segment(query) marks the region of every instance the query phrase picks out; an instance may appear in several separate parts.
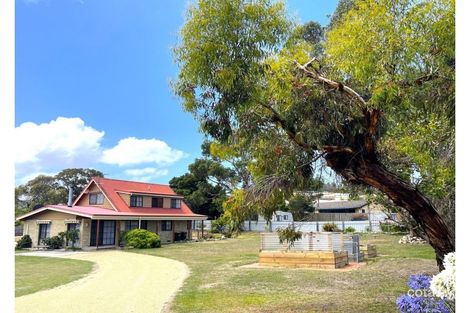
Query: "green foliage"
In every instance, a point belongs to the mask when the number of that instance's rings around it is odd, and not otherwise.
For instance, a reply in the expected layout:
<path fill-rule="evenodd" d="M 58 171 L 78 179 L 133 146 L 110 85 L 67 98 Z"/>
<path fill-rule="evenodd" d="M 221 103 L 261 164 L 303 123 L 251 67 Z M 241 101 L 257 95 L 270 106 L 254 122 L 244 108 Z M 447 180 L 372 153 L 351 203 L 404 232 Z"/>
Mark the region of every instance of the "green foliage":
<path fill-rule="evenodd" d="M 124 231 L 120 231 L 119 241 L 119 245 L 121 246 L 125 246 L 125 242 L 126 234 L 130 231 L 126 230 Z"/>
<path fill-rule="evenodd" d="M 354 227 L 350 226 L 349 226 L 345 228 L 344 231 L 346 233 L 354 233 L 356 231 Z"/>
<path fill-rule="evenodd" d="M 44 246 L 45 245 L 46 245 L 48 249 L 59 249 L 63 247 L 64 241 L 60 236 L 53 236 L 43 239 Z"/>
<path fill-rule="evenodd" d="M 322 231 L 329 232 L 339 232 L 340 230 L 335 223 L 325 223 L 322 228 L 324 230 Z"/>
<path fill-rule="evenodd" d="M 30 236 L 29 235 L 25 235 L 20 238 L 20 239 L 17 243 L 17 244 L 16 248 L 18 249 L 31 248 L 32 246 L 32 240 Z"/>
<path fill-rule="evenodd" d="M 381 231 L 384 232 L 408 232 L 409 230 L 404 226 L 393 223 L 381 223 L 380 226 Z"/>
<path fill-rule="evenodd" d="M 224 147 L 237 147 L 229 153 L 248 156 L 247 168 L 253 176 L 244 198 L 250 205 L 237 207 L 255 209 L 268 216 L 297 190 L 310 189 L 325 164 L 322 159 L 331 147 L 349 149 L 358 154 L 364 153 L 364 139 L 370 130 L 366 113 L 377 109 L 380 113 L 380 120 L 373 135 L 374 146 L 373 157 L 402 179 L 414 185 L 446 215 L 448 224 L 452 225 L 454 204 L 455 64 L 455 5 L 453 0 L 419 1 L 355 0 L 341 0 L 326 33 L 314 23 L 299 26 L 287 16 L 283 3 L 266 1 L 201 0 L 189 8 L 185 24 L 181 32 L 181 42 L 174 52 L 180 69 L 178 79 L 174 86 L 175 93 L 181 97 L 184 108 L 195 115 L 203 132 Z M 336 89 L 328 88 L 303 74 L 294 61 L 304 65 L 313 55 L 317 60 L 309 65 L 308 71 L 342 83 Z M 365 100 L 364 108 L 355 104 L 340 91 L 345 85 L 352 88 Z M 338 171 L 353 181 L 347 173 Z"/>
<path fill-rule="evenodd" d="M 73 198 L 75 199 L 93 176 L 97 176 L 104 177 L 102 172 L 92 169 L 73 168 L 63 170 L 54 176 L 40 175 L 32 179 L 26 183 L 15 188 L 15 217 L 48 204 L 66 204 L 68 199 L 68 192 L 67 187 L 72 185 L 73 193 Z"/>
<path fill-rule="evenodd" d="M 302 233 L 301 231 L 297 231 L 296 232 L 295 227 L 292 223 L 285 228 L 279 229 L 277 231 L 280 243 L 283 244 L 281 243 L 287 242 L 288 244 L 288 249 L 289 249 L 294 245 L 295 241 L 296 241 L 302 238 Z"/>
<path fill-rule="evenodd" d="M 289 213 L 290 211 L 293 215 L 294 220 L 298 221 L 304 218 L 306 214 L 314 212 L 315 210 L 313 203 L 314 198 L 312 196 L 300 193 L 298 193 L 289 199 L 289 202 L 287 206 Z"/>
<path fill-rule="evenodd" d="M 195 213 L 207 215 L 213 217 L 219 216 L 222 212 L 222 203 L 226 200 L 227 185 L 227 181 L 233 178 L 235 174 L 232 170 L 224 167 L 218 162 L 208 159 L 197 159 L 188 166 L 189 172 L 181 176 L 172 178 L 169 183 L 172 189 L 177 193 L 185 197 L 185 200 Z"/>
<path fill-rule="evenodd" d="M 65 237 L 68 243 L 69 242 L 70 242 L 72 246 L 72 249 L 76 248 L 75 247 L 75 243 L 78 241 L 79 237 L 79 229 L 72 229 L 74 230 L 69 230 L 65 232 Z"/>
<path fill-rule="evenodd" d="M 124 238 L 126 247 L 131 247 L 139 249 L 156 248 L 161 247 L 160 237 L 156 234 L 150 231 L 142 229 L 133 229 L 125 234 Z"/>

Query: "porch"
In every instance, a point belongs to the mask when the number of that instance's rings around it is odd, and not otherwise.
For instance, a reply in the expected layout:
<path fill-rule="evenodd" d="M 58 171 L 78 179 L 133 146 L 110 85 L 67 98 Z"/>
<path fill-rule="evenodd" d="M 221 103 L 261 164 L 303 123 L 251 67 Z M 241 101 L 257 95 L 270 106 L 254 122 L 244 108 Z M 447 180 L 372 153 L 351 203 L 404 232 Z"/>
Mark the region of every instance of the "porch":
<path fill-rule="evenodd" d="M 172 243 L 176 241 L 183 241 L 192 238 L 192 220 L 165 220 L 145 219 L 139 218 L 137 219 L 128 219 L 124 220 L 110 219 L 85 219 L 82 221 L 81 244 L 82 247 L 96 248 L 97 249 L 118 247 L 122 245 L 121 240 L 124 232 L 134 229 L 145 229 L 159 235 L 162 244 Z"/>

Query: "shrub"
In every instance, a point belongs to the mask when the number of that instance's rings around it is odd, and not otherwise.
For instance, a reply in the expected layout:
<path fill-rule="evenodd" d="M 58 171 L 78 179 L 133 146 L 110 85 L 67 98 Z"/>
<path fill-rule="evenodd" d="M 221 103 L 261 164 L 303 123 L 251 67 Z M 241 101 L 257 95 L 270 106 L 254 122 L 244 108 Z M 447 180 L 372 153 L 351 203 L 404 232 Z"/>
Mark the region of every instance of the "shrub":
<path fill-rule="evenodd" d="M 27 248 L 31 248 L 32 244 L 32 240 L 30 236 L 29 235 L 25 235 L 21 237 L 21 238 L 17 243 L 17 247 L 15 248 L 20 249 Z"/>
<path fill-rule="evenodd" d="M 228 218 L 225 216 L 223 215 L 219 217 L 211 222 L 211 232 L 214 233 L 223 233 L 226 231 L 228 222 Z"/>
<path fill-rule="evenodd" d="M 120 232 L 119 243 L 120 246 L 125 246 L 126 240 L 125 242 L 125 238 L 128 232 L 129 232 L 127 229 L 126 231 L 122 231 Z"/>
<path fill-rule="evenodd" d="M 54 237 L 51 237 L 43 239 L 43 243 L 47 246 L 48 249 L 58 249 L 62 247 L 63 245 L 63 240 L 61 237 L 57 236 L 52 236 Z"/>
<path fill-rule="evenodd" d="M 65 237 L 67 241 L 67 242 L 71 242 L 72 248 L 73 250 L 75 247 L 75 243 L 78 241 L 79 237 L 79 230 L 77 229 L 73 229 L 75 230 L 70 230 L 65 232 Z"/>
<path fill-rule="evenodd" d="M 355 228 L 354 228 L 350 226 L 346 227 L 344 230 L 344 232 L 349 233 L 354 233 L 356 231 Z"/>
<path fill-rule="evenodd" d="M 408 231 L 407 228 L 398 224 L 392 223 L 381 223 L 380 226 L 382 232 L 406 232 Z"/>
<path fill-rule="evenodd" d="M 161 246 L 160 237 L 156 234 L 150 231 L 142 229 L 133 229 L 125 234 L 124 238 L 126 247 L 131 247 L 140 249 L 151 248 L 157 248 Z"/>
<path fill-rule="evenodd" d="M 291 224 L 286 227 L 286 228 L 282 229 L 278 229 L 277 231 L 279 238 L 279 240 L 281 244 L 285 241 L 288 245 L 288 249 L 289 249 L 294 245 L 295 241 L 296 241 L 302 238 L 302 232 L 300 231 L 296 231 L 294 226 L 295 225 Z"/>
<path fill-rule="evenodd" d="M 402 313 L 439 312 L 443 312 L 447 313 L 454 310 L 450 310 L 454 303 L 434 297 L 430 289 L 431 277 L 427 275 L 417 274 L 419 275 L 411 275 L 408 282 L 408 286 L 410 289 L 407 294 L 403 294 L 397 299 L 396 303 L 398 310 Z"/>
<path fill-rule="evenodd" d="M 324 224 L 322 228 L 324 230 L 322 231 L 329 232 L 335 232 L 340 231 L 340 230 L 335 223 L 328 223 Z"/>
<path fill-rule="evenodd" d="M 455 300 L 456 279 L 455 256 L 455 252 L 447 254 L 444 259 L 444 265 L 445 269 L 438 274 L 433 277 L 430 283 L 430 288 L 435 296 L 444 300 Z"/>

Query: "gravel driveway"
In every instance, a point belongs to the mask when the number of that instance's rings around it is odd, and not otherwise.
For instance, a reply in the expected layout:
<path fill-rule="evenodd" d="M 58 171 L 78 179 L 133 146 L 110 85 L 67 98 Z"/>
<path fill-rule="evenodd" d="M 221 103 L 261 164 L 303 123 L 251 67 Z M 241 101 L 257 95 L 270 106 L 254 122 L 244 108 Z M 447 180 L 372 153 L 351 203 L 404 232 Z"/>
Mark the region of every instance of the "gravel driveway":
<path fill-rule="evenodd" d="M 16 313 L 54 313 L 58 312 L 77 313 L 131 313 L 154 313 L 161 312 L 166 302 L 171 300 L 189 273 L 188 267 L 184 263 L 165 258 L 113 250 L 78 253 L 66 255 L 60 254 L 51 256 L 93 261 L 96 265 L 91 274 L 83 278 L 65 285 L 16 298 Z"/>

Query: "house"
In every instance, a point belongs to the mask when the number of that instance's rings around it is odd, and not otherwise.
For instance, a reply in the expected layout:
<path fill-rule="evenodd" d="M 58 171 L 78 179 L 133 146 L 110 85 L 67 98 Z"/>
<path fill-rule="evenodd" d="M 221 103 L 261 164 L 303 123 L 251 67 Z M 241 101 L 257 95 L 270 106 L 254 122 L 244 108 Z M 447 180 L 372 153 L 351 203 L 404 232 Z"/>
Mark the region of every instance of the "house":
<path fill-rule="evenodd" d="M 292 213 L 278 210 L 273 213 L 273 215 L 271 219 L 271 222 L 292 222 L 294 221 Z M 258 222 L 266 222 L 263 216 L 259 215 L 258 218 Z"/>
<path fill-rule="evenodd" d="M 367 206 L 368 208 L 368 201 L 364 200 L 338 200 L 340 201 L 332 200 L 324 200 L 320 199 L 316 205 L 316 212 L 321 213 L 368 213 Z"/>
<path fill-rule="evenodd" d="M 154 184 L 97 177 L 93 177 L 89 183 L 73 203 L 69 199 L 69 205 L 46 205 L 16 219 L 24 222 L 23 234 L 31 236 L 33 248 L 43 246 L 42 239 L 53 236 L 67 230 L 79 229 L 80 237 L 77 246 L 84 248 L 115 247 L 119 245 L 121 232 L 137 228 L 146 229 L 160 235 L 162 244 L 191 238 L 192 222 L 198 220 L 206 220 L 207 216 L 193 213 L 185 202 L 183 197 L 175 193 L 168 185 Z"/>

